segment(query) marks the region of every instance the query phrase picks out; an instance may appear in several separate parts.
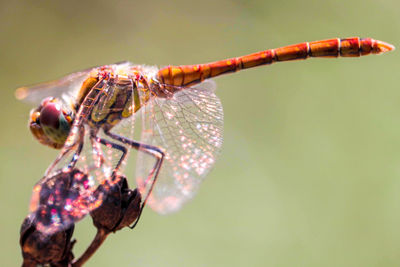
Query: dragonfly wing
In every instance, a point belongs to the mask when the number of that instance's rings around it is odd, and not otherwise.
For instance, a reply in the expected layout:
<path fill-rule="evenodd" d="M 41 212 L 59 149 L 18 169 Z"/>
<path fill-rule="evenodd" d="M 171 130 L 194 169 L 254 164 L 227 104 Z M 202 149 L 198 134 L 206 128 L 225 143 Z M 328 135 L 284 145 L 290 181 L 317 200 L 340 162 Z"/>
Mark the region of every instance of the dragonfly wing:
<path fill-rule="evenodd" d="M 109 187 L 118 182 L 114 170 L 119 162 L 123 153 L 118 147 L 113 140 L 103 134 L 96 133 L 93 128 L 82 121 L 79 125 L 75 121 L 67 140 L 58 157 L 49 168 L 46 175 L 35 185 L 30 204 L 30 210 L 35 218 L 38 229 L 45 233 L 53 233 L 67 228 L 75 222 L 81 219 L 91 211 L 99 207 L 107 193 Z M 104 84 L 103 91 L 96 103 L 95 107 L 90 114 L 83 114 L 84 107 L 89 102 L 84 102 L 78 112 L 75 120 L 93 115 L 106 120 L 115 115 L 121 110 L 116 111 L 114 105 L 109 105 L 110 95 L 122 89 L 110 84 Z M 130 119 L 129 131 L 116 128 L 117 133 L 131 135 L 133 130 L 133 123 Z M 132 86 L 127 86 L 123 91 L 132 94 Z M 121 164 L 119 169 L 122 173 L 125 164 Z M 94 132 L 96 137 L 92 138 Z M 122 99 L 116 97 L 114 99 Z"/>
<path fill-rule="evenodd" d="M 153 190 L 147 202 L 152 209 L 162 214 L 170 213 L 179 210 L 183 204 L 193 197 L 202 181 L 213 166 L 221 149 L 223 138 L 223 110 L 220 100 L 214 93 L 215 85 L 214 81 L 207 81 L 197 86 L 185 88 L 174 94 L 172 98 L 166 99 L 155 98 L 142 108 L 143 119 L 143 125 L 141 142 L 148 145 L 156 146 L 164 150 L 165 158 Z M 136 180 L 141 193 L 145 193 L 147 188 L 143 186 L 149 172 L 153 166 L 154 162 L 147 154 L 139 151 L 137 163 L 137 173 Z"/>
<path fill-rule="evenodd" d="M 67 228 L 75 222 L 82 218 L 93 209 L 101 204 L 103 198 L 103 194 L 96 195 L 96 187 L 104 180 L 106 168 L 105 165 L 100 169 L 90 152 L 90 141 L 86 136 L 82 142 L 82 152 L 79 145 L 67 149 L 64 147 L 56 161 L 50 166 L 51 170 L 34 187 L 30 204 L 30 210 L 35 219 L 37 229 L 44 233 L 51 234 Z M 73 138 L 79 139 L 84 135 L 88 135 L 89 129 L 85 127 L 82 134 Z M 72 167 L 70 163 L 77 159 L 75 166 Z M 111 177 L 111 170 L 106 175 Z"/>
<path fill-rule="evenodd" d="M 92 67 L 84 70 L 72 73 L 65 76 L 59 79 L 51 81 L 41 83 L 29 86 L 21 87 L 16 90 L 15 95 L 17 99 L 26 102 L 35 104 L 39 104 L 44 98 L 51 96 L 57 98 L 67 98 L 71 97 L 74 99 L 81 86 L 83 81 L 87 78 L 91 71 L 99 67 Z M 117 71 L 119 67 L 120 68 L 125 68 L 133 64 L 127 61 L 122 61 L 108 66 L 114 67 Z"/>
<path fill-rule="evenodd" d="M 79 89 L 83 82 L 87 77 L 92 69 L 88 69 L 83 71 L 72 73 L 60 79 L 41 83 L 31 86 L 21 87 L 16 90 L 15 95 L 17 99 L 29 103 L 38 104 L 45 98 L 50 96 L 58 98 L 61 98 L 65 96 L 74 96 Z"/>

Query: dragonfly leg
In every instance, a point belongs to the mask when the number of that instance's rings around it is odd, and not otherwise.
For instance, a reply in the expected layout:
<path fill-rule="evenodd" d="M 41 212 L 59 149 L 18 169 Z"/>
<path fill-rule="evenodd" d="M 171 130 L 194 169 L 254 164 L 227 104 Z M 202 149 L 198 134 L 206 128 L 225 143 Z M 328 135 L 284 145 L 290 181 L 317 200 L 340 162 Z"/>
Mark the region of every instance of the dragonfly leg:
<path fill-rule="evenodd" d="M 158 175 L 162 165 L 165 155 L 164 151 L 158 147 L 140 143 L 117 134 L 112 133 L 108 131 L 105 131 L 105 134 L 112 138 L 112 139 L 117 140 L 137 150 L 151 155 L 156 158 L 156 162 L 149 174 L 144 187 L 146 187 L 150 181 L 151 184 L 146 196 L 143 201 L 140 209 L 138 217 L 134 224 L 129 228 L 133 229 L 137 224 L 139 220 L 144 207 L 152 191 L 157 180 Z"/>
<path fill-rule="evenodd" d="M 72 158 L 72 159 L 68 165 L 68 169 L 71 170 L 75 167 L 75 165 L 78 160 L 83 148 L 83 142 L 80 142 L 77 149 Z"/>
<path fill-rule="evenodd" d="M 101 150 L 97 144 L 101 144 L 114 149 L 119 150 L 122 154 L 116 165 L 113 170 L 114 174 L 119 169 L 122 163 L 125 159 L 127 155 L 128 150 L 124 146 L 117 144 L 113 142 L 100 137 L 94 132 L 92 130 L 91 135 L 92 145 L 95 150 L 96 150 L 96 154 L 99 155 L 100 159 L 100 164 L 104 163 L 104 158 L 103 154 Z"/>
<path fill-rule="evenodd" d="M 66 146 L 64 146 L 61 152 L 54 162 L 49 166 L 45 173 L 45 176 L 47 176 L 60 161 L 65 155 L 71 151 L 71 148 L 73 148 L 77 146 L 76 150 L 73 155 L 71 160 L 68 165 L 67 170 L 72 170 L 78 160 L 83 148 L 83 142 L 82 142 L 84 135 L 84 129 L 82 128 L 81 127 L 78 133 L 79 136 L 78 141 L 70 145 Z"/>
<path fill-rule="evenodd" d="M 107 81 L 104 77 L 99 79 L 95 85 L 89 91 L 80 107 L 73 124 L 67 139 L 59 155 L 53 163 L 49 167 L 45 173 L 46 177 L 60 161 L 66 155 L 78 144 L 78 148 L 73 157 L 67 168 L 71 169 L 74 167 L 79 158 L 83 145 L 83 141 L 85 133 L 85 128 L 83 124 L 85 118 L 90 112 L 93 108 L 94 104 L 100 95 L 99 92 L 103 91 L 107 84 L 105 81 Z"/>
<path fill-rule="evenodd" d="M 103 153 L 100 147 L 100 143 L 97 140 L 97 131 L 91 129 L 90 134 L 90 139 L 93 150 L 94 151 L 93 156 L 95 162 L 95 166 L 98 168 L 103 165 L 103 164 L 105 161 Z"/>

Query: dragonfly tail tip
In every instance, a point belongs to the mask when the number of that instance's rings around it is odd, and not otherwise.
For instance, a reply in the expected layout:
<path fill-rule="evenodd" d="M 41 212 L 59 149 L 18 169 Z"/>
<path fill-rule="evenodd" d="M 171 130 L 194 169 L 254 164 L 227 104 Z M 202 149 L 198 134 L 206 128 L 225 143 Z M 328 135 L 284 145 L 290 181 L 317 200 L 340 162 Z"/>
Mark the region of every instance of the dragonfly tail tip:
<path fill-rule="evenodd" d="M 375 53 L 379 54 L 387 52 L 394 50 L 395 50 L 395 47 L 392 45 L 388 43 L 382 41 L 376 40 L 373 48 L 375 51 Z"/>

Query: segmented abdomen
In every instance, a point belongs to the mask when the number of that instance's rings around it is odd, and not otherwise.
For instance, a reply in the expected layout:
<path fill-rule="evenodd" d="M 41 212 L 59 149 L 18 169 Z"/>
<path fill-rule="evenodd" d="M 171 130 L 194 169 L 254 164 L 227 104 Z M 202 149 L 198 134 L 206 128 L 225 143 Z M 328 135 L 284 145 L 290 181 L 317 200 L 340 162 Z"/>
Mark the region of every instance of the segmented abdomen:
<path fill-rule="evenodd" d="M 159 70 L 157 77 L 162 84 L 176 86 L 185 86 L 192 85 L 199 83 L 205 79 L 212 78 L 223 74 L 240 70 L 273 63 L 276 62 L 305 59 L 309 57 L 357 57 L 372 54 L 379 54 L 394 49 L 392 45 L 376 40 L 369 38 L 361 39 L 355 36 L 354 38 L 340 39 L 336 38 L 334 39 L 302 43 L 274 49 L 267 50 L 244 56 L 204 64 L 175 66 L 168 66 Z"/>

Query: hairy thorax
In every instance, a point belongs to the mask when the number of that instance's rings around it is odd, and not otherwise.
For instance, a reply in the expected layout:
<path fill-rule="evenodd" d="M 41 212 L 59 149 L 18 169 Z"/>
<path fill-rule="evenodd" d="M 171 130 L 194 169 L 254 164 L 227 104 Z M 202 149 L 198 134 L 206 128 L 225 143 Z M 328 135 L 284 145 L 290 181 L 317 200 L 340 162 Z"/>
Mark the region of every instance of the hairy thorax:
<path fill-rule="evenodd" d="M 92 71 L 87 79 L 83 83 L 78 93 L 74 107 L 74 111 L 77 112 L 82 104 L 88 96 L 90 91 L 101 83 L 103 88 L 94 100 L 93 107 L 90 112 L 86 117 L 86 123 L 95 128 L 102 128 L 108 131 L 122 120 L 131 116 L 139 110 L 144 105 L 149 101 L 151 94 L 155 94 L 157 86 L 152 77 L 144 74 L 143 70 L 136 66 L 127 66 L 123 68 L 101 67 Z"/>

